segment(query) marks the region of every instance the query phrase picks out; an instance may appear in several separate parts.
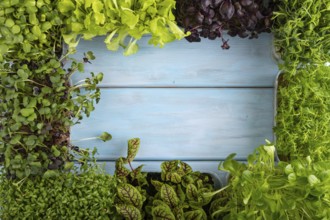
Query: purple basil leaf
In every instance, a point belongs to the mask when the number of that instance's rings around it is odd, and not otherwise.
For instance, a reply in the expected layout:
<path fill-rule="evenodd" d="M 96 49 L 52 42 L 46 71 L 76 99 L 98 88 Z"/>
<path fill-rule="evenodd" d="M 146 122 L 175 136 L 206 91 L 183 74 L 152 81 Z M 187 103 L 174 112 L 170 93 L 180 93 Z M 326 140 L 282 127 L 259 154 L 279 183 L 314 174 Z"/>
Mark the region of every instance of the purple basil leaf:
<path fill-rule="evenodd" d="M 213 0 L 213 5 L 212 3 L 213 8 L 215 8 L 219 7 L 221 3 L 223 0 Z"/>
<path fill-rule="evenodd" d="M 213 32 L 210 32 L 209 36 L 207 37 L 211 40 L 213 40 L 217 38 L 217 33 Z"/>
<path fill-rule="evenodd" d="M 201 32 L 200 30 L 200 36 L 206 38 L 208 37 L 210 32 L 209 31 L 208 29 L 204 28 L 203 28 Z"/>
<path fill-rule="evenodd" d="M 212 4 L 212 0 L 203 0 L 201 1 L 201 5 L 203 8 L 207 8 Z"/>
<path fill-rule="evenodd" d="M 210 8 L 208 17 L 213 18 L 215 16 L 215 12 L 212 8 L 211 10 Z"/>
<path fill-rule="evenodd" d="M 238 34 L 239 37 L 244 38 L 248 37 L 249 36 L 248 33 L 247 33 L 244 31 L 240 32 Z"/>
<path fill-rule="evenodd" d="M 233 17 L 235 10 L 235 9 L 232 3 L 231 4 L 231 0 L 225 0 L 221 5 L 219 11 L 221 15 L 224 19 L 229 20 Z"/>
<path fill-rule="evenodd" d="M 248 21 L 247 28 L 247 29 L 252 31 L 253 30 L 255 29 L 257 23 L 256 19 L 257 20 L 255 16 L 253 18 L 252 15 Z"/>
<path fill-rule="evenodd" d="M 262 14 L 259 10 L 256 14 L 256 16 L 258 19 L 262 19 L 266 16 L 262 15 Z"/>
<path fill-rule="evenodd" d="M 237 13 L 236 13 L 238 17 L 244 17 L 245 15 L 244 11 L 242 10 L 237 10 Z"/>
<path fill-rule="evenodd" d="M 221 26 L 222 25 L 216 24 L 212 24 L 210 31 L 214 32 L 218 30 L 220 30 Z"/>
<path fill-rule="evenodd" d="M 204 19 L 204 17 L 199 11 L 196 17 L 196 21 L 197 19 L 198 24 L 202 24 Z"/>
<path fill-rule="evenodd" d="M 248 8 L 249 11 L 253 13 L 256 13 L 258 11 L 259 7 L 257 3 L 252 3 L 254 4 L 251 4 Z"/>
<path fill-rule="evenodd" d="M 204 24 L 211 25 L 212 23 L 212 18 L 210 17 L 205 17 L 204 20 Z"/>
<path fill-rule="evenodd" d="M 229 36 L 234 37 L 237 35 L 237 31 L 233 30 L 229 30 L 227 33 Z"/>
<path fill-rule="evenodd" d="M 248 6 L 252 4 L 254 2 L 251 0 L 240 0 L 241 5 L 244 6 Z"/>
<path fill-rule="evenodd" d="M 187 15 L 194 15 L 196 11 L 196 8 L 192 6 L 188 7 L 187 11 Z"/>

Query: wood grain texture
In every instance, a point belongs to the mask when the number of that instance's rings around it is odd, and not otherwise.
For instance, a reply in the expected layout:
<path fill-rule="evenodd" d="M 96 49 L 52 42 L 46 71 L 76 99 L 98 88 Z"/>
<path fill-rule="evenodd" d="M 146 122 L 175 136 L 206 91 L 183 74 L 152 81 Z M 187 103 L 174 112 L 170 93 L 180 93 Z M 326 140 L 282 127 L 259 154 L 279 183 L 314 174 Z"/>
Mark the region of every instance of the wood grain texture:
<path fill-rule="evenodd" d="M 278 70 L 275 60 L 272 57 L 272 35 L 268 34 L 261 34 L 258 39 L 253 40 L 228 37 L 231 48 L 228 50 L 222 50 L 220 40 L 211 41 L 203 38 L 201 43 L 190 43 L 185 40 L 178 41 L 168 44 L 162 49 L 147 44 L 149 37 L 144 37 L 139 43 L 140 49 L 137 54 L 128 57 L 122 56 L 122 51 L 114 52 L 108 51 L 103 43 L 104 37 L 96 38 L 92 41 L 81 41 L 74 56 L 81 59 L 84 52 L 92 50 L 96 56 L 96 60 L 94 60 L 92 65 L 86 65 L 84 74 L 75 74 L 73 77 L 73 82 L 79 81 L 88 75 L 91 71 L 96 73 L 103 72 L 105 76 L 103 81 L 100 86 L 107 87 L 218 87 L 273 87 Z"/>
<path fill-rule="evenodd" d="M 96 107 L 90 118 L 84 119 L 81 124 L 72 127 L 72 140 L 100 135 L 104 131 L 110 132 L 113 136 L 113 140 L 105 143 L 101 141 L 72 142 L 81 146 L 91 148 L 97 145 L 99 153 L 98 158 L 105 160 L 112 160 L 126 155 L 127 139 L 135 137 L 141 137 L 141 148 L 136 160 L 169 160 L 173 159 L 190 160 L 223 160 L 228 154 L 236 152 L 238 159 L 243 159 L 266 139 L 272 140 L 273 136 L 272 128 L 273 124 L 273 88 L 244 89 L 226 88 L 221 89 L 211 88 L 119 88 L 115 89 L 102 89 L 101 101 Z"/>

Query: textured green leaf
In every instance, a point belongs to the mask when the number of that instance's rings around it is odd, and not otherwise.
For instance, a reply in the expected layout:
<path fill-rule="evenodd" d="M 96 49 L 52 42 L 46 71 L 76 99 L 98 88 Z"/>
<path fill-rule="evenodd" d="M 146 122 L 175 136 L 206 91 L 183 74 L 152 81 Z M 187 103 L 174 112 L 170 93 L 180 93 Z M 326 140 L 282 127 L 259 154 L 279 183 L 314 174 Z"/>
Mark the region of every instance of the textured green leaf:
<path fill-rule="evenodd" d="M 60 12 L 65 13 L 75 9 L 75 7 L 74 3 L 70 0 L 60 0 L 58 4 L 58 8 Z"/>
<path fill-rule="evenodd" d="M 132 162 L 136 156 L 138 152 L 140 145 L 140 139 L 138 138 L 134 138 L 129 140 L 128 141 L 128 145 L 127 160 L 130 162 Z"/>
<path fill-rule="evenodd" d="M 163 186 L 164 183 L 161 182 L 156 180 L 151 180 L 152 185 L 154 186 L 157 191 L 160 191 L 162 186 Z"/>
<path fill-rule="evenodd" d="M 162 220 L 176 220 L 176 219 L 173 213 L 172 213 L 170 208 L 165 206 L 157 206 L 152 209 L 152 213 L 153 219 Z"/>
<path fill-rule="evenodd" d="M 181 183 L 181 175 L 180 175 L 176 172 L 170 172 L 166 174 L 166 180 L 169 181 L 170 181 L 177 184 L 180 183 Z"/>
<path fill-rule="evenodd" d="M 96 12 L 101 12 L 103 10 L 104 6 L 104 4 L 99 0 L 93 0 L 92 7 L 93 11 Z"/>
<path fill-rule="evenodd" d="M 196 201 L 198 200 L 198 191 L 197 187 L 193 184 L 188 184 L 186 188 L 186 195 L 189 200 Z"/>
<path fill-rule="evenodd" d="M 141 208 L 143 203 L 142 196 L 138 190 L 133 186 L 129 184 L 120 184 L 117 190 L 118 196 L 124 203 L 132 205 L 138 208 Z"/>
<path fill-rule="evenodd" d="M 172 208 L 177 206 L 179 203 L 179 199 L 173 187 L 167 184 L 165 184 L 161 187 L 160 194 L 161 198 Z"/>
<path fill-rule="evenodd" d="M 207 220 L 207 216 L 204 210 L 200 209 L 192 211 L 189 211 L 184 213 L 185 220 Z"/>
<path fill-rule="evenodd" d="M 118 204 L 117 206 L 116 204 L 116 209 L 119 214 L 123 216 L 124 216 L 125 220 L 142 220 L 142 216 L 141 215 L 140 210 L 132 205 L 122 204 Z"/>
<path fill-rule="evenodd" d="M 176 170 L 176 169 L 178 165 L 178 161 L 176 160 L 172 160 L 174 161 L 164 161 L 161 165 L 162 172 L 166 173 L 169 172 Z"/>
<path fill-rule="evenodd" d="M 129 9 L 123 9 L 121 19 L 122 24 L 126 25 L 130 28 L 133 29 L 136 25 L 138 23 L 139 17 L 138 15 L 134 15 L 134 12 Z"/>
<path fill-rule="evenodd" d="M 94 12 L 95 23 L 98 25 L 103 25 L 105 22 L 106 17 L 105 16 L 103 13 L 100 13 L 96 12 L 95 14 Z"/>

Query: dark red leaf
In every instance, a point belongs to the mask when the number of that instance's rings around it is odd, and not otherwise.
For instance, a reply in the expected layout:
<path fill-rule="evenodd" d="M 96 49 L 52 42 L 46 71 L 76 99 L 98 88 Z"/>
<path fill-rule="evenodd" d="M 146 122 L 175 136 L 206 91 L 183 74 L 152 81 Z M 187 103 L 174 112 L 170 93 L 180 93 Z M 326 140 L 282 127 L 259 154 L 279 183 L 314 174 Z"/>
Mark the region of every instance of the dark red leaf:
<path fill-rule="evenodd" d="M 197 22 L 198 24 L 202 24 L 204 19 L 204 17 L 199 11 L 196 17 Z"/>
<path fill-rule="evenodd" d="M 241 5 L 244 6 L 248 6 L 252 4 L 254 2 L 251 0 L 240 0 Z"/>
<path fill-rule="evenodd" d="M 222 1 L 223 3 L 223 0 L 222 0 L 213 0 L 213 2 L 212 7 L 215 8 L 219 7 Z"/>
<path fill-rule="evenodd" d="M 231 4 L 231 0 L 225 0 L 221 5 L 219 11 L 222 17 L 223 18 L 227 20 L 229 20 L 233 17 L 235 10 L 235 9 L 232 3 Z"/>

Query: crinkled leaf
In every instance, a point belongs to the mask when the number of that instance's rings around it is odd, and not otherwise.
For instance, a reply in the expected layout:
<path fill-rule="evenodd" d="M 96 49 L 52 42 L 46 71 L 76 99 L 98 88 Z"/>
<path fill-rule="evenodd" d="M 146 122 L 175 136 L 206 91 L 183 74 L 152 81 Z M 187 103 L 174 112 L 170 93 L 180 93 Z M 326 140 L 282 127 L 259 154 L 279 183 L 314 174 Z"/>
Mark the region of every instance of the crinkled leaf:
<path fill-rule="evenodd" d="M 122 204 L 118 204 L 114 207 L 116 207 L 117 212 L 125 218 L 125 220 L 142 220 L 142 216 L 141 215 L 140 210 L 132 205 Z"/>
<path fill-rule="evenodd" d="M 166 181 L 170 181 L 177 184 L 180 183 L 181 183 L 181 175 L 180 175 L 176 172 L 168 172 L 170 173 L 166 173 L 166 179 L 165 179 Z"/>
<path fill-rule="evenodd" d="M 199 209 L 197 210 L 189 211 L 184 213 L 185 220 L 207 220 L 207 216 L 204 210 L 203 209 Z"/>
<path fill-rule="evenodd" d="M 139 20 L 139 16 L 134 14 L 134 12 L 129 9 L 125 9 L 121 12 L 123 13 L 121 17 L 121 21 L 123 25 L 127 25 L 130 29 L 133 29 L 135 27 Z"/>
<path fill-rule="evenodd" d="M 196 201 L 198 200 L 198 191 L 197 187 L 193 184 L 188 184 L 186 188 L 186 195 L 189 200 Z"/>
<path fill-rule="evenodd" d="M 138 208 L 141 208 L 143 203 L 142 196 L 138 190 L 133 186 L 125 183 L 126 184 L 121 184 L 117 189 L 118 196 L 124 203 L 133 205 L 134 206 Z"/>
<path fill-rule="evenodd" d="M 152 209 L 152 213 L 153 219 L 162 220 L 176 220 L 176 219 L 170 208 L 165 206 L 158 206 Z"/>
<path fill-rule="evenodd" d="M 60 0 L 58 3 L 58 9 L 61 13 L 65 13 L 75 9 L 75 6 L 73 2 L 71 1 L 73 0 Z"/>
<path fill-rule="evenodd" d="M 165 184 L 161 187 L 160 194 L 161 198 L 171 207 L 176 207 L 179 203 L 179 199 L 173 187 L 167 184 Z"/>
<path fill-rule="evenodd" d="M 156 180 L 151 180 L 152 185 L 154 186 L 157 191 L 160 191 L 162 186 L 163 186 L 164 183 L 161 182 Z"/>

